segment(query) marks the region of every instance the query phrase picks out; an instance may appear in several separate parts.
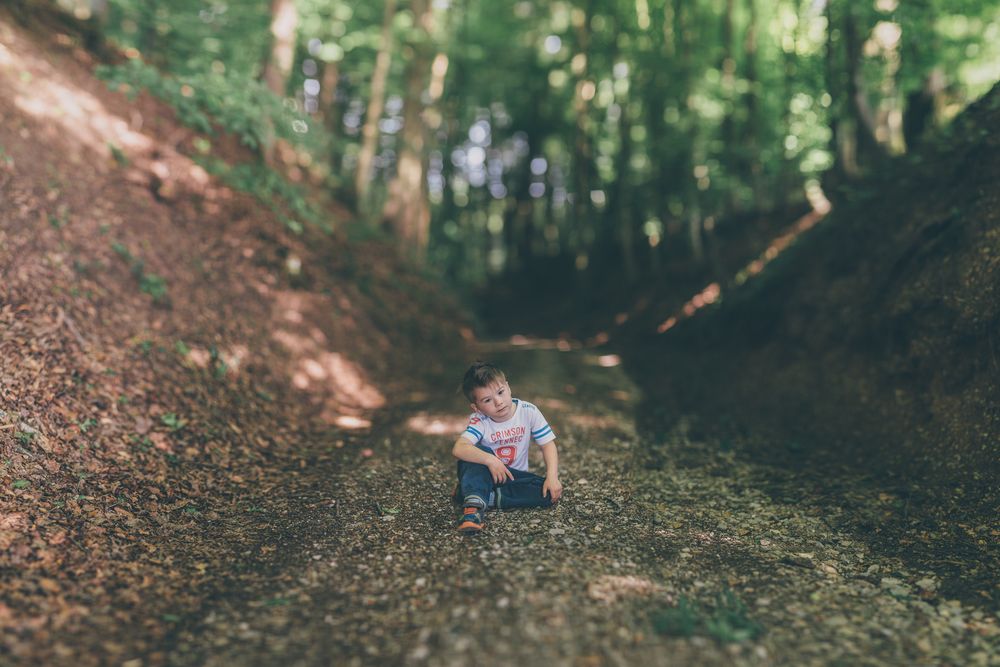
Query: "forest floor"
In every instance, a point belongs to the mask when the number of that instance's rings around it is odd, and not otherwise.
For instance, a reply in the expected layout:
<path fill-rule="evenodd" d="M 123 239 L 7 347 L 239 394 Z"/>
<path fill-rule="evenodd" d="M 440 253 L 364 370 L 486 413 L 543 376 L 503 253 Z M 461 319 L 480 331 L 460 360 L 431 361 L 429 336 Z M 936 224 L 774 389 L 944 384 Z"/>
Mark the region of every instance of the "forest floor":
<path fill-rule="evenodd" d="M 288 484 L 262 497 L 255 518 L 234 521 L 266 524 L 271 538 L 257 548 L 280 553 L 278 568 L 241 573 L 238 586 L 224 587 L 194 615 L 181 619 L 176 634 L 151 653 L 172 665 L 315 665 L 320 664 L 497 665 L 991 665 L 1000 664 L 1000 624 L 986 606 L 959 602 L 939 594 L 940 578 L 932 571 L 916 571 L 836 526 L 837 511 L 813 483 L 780 469 L 750 463 L 722 442 L 696 437 L 682 417 L 669 433 L 642 435 L 635 421 L 641 395 L 611 356 L 534 341 L 517 346 L 496 344 L 482 351 L 508 369 L 515 394 L 539 405 L 557 430 L 565 497 L 553 510 L 489 512 L 484 533 L 471 539 L 454 532 L 457 512 L 449 501 L 454 472 L 448 446 L 464 417 L 462 401 L 446 390 L 433 400 L 385 410 L 367 435 L 342 445 L 321 440 L 301 444 L 311 465 L 288 476 Z M 895 501 L 844 478 L 840 491 L 874 507 Z M 218 571 L 213 576 L 231 581 L 234 573 Z"/>

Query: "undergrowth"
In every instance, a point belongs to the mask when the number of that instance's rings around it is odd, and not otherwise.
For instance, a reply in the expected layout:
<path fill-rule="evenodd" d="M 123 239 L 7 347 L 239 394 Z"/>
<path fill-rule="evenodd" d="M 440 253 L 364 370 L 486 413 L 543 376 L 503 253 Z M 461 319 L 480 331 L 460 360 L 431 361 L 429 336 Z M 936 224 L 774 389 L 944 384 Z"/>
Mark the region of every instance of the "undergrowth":
<path fill-rule="evenodd" d="M 304 137 L 309 136 L 308 148 L 320 149 L 328 143 L 321 125 L 312 124 L 303 116 L 292 111 L 262 83 L 239 76 L 216 73 L 199 73 L 178 77 L 165 75 L 156 68 L 136 58 L 119 65 L 103 65 L 96 68 L 95 74 L 107 83 L 110 89 L 125 92 L 131 100 L 143 90 L 164 101 L 175 110 L 181 123 L 205 134 L 212 134 L 215 125 L 239 137 L 241 142 L 251 148 L 257 149 L 270 145 L 276 137 L 284 139 L 292 144 L 305 146 Z"/>
<path fill-rule="evenodd" d="M 678 637 L 691 637 L 697 634 L 705 634 L 722 643 L 735 643 L 753 639 L 761 635 L 763 631 L 762 626 L 749 617 L 747 607 L 731 590 L 726 589 L 719 593 L 711 604 L 701 604 L 693 603 L 685 596 L 680 597 L 676 606 L 657 610 L 652 613 L 651 620 L 654 630 L 660 634 Z"/>
<path fill-rule="evenodd" d="M 132 59 L 121 65 L 97 67 L 96 74 L 113 90 L 124 91 L 131 99 L 144 89 L 171 106 L 182 123 L 201 133 L 212 135 L 216 127 L 239 137 L 241 143 L 255 150 L 269 145 L 278 137 L 294 145 L 304 146 L 304 139 L 309 132 L 309 149 L 316 152 L 326 145 L 326 138 L 321 126 L 310 125 L 306 118 L 292 111 L 260 82 L 213 73 L 175 77 L 166 75 L 138 59 Z M 331 228 L 322 216 L 308 201 L 302 188 L 296 186 L 262 163 L 229 164 L 222 160 L 203 157 L 196 159 L 208 172 L 219 177 L 230 187 L 253 194 L 273 211 L 291 232 L 302 233 L 304 223 L 313 224 L 328 232 Z M 206 140 L 198 139 L 195 144 L 204 152 L 211 148 Z"/>
<path fill-rule="evenodd" d="M 303 222 L 314 225 L 325 231 L 331 231 L 331 226 L 314 206 L 309 202 L 303 189 L 289 182 L 264 164 L 250 163 L 231 165 L 223 160 L 207 157 L 196 158 L 196 160 L 207 172 L 218 177 L 225 183 L 235 189 L 252 194 L 272 210 L 291 232 L 298 233 L 303 232 Z M 291 213 L 293 217 L 286 216 L 286 210 Z M 284 206 L 278 205 L 279 200 Z"/>

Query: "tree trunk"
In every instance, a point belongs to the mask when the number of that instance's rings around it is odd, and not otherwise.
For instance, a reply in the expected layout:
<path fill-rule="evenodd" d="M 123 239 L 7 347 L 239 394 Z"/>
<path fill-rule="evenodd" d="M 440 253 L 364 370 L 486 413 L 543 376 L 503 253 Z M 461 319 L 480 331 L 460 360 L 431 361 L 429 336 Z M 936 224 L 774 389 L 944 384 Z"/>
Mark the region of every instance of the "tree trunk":
<path fill-rule="evenodd" d="M 793 136 L 793 125 L 791 107 L 791 102 L 796 89 L 796 82 L 797 64 L 796 59 L 799 24 L 799 18 L 796 14 L 796 22 L 792 32 L 792 51 L 783 51 L 784 99 L 781 128 L 783 136 Z M 792 161 L 782 155 L 778 176 L 779 204 L 785 212 L 789 210 L 792 203 L 791 191 L 795 185 L 799 173 L 797 161 Z"/>
<path fill-rule="evenodd" d="M 844 20 L 844 38 L 846 57 L 846 96 L 850 115 L 855 129 L 858 167 L 863 167 L 875 159 L 884 156 L 885 152 L 877 140 L 875 130 L 875 118 L 867 96 L 861 64 L 863 41 L 859 36 L 856 17 L 849 7 Z"/>
<path fill-rule="evenodd" d="M 392 57 L 393 44 L 392 35 L 392 25 L 396 10 L 396 0 L 385 0 L 381 39 L 372 77 L 369 101 L 367 106 L 365 122 L 362 131 L 362 144 L 359 154 L 355 173 L 354 186 L 355 199 L 359 208 L 363 210 L 367 208 L 367 196 L 373 175 L 372 165 L 379 138 L 378 126 L 384 107 L 386 91 L 386 84 Z"/>
<path fill-rule="evenodd" d="M 325 126 L 333 133 L 337 133 L 341 122 L 341 118 L 337 104 L 337 90 L 340 78 L 340 69 L 337 62 L 324 62 L 322 73 L 319 104 Z"/>
<path fill-rule="evenodd" d="M 684 210 L 678 222 L 683 224 L 683 215 L 688 217 L 687 225 L 692 256 L 699 265 L 704 261 L 701 208 L 694 172 L 697 144 L 697 121 L 688 121 L 688 124 L 677 137 L 677 152 L 674 159 L 673 180 L 680 183 L 680 191 Z M 694 67 L 692 55 L 697 45 L 692 37 L 693 18 L 684 10 L 691 7 L 685 0 L 675 0 L 673 13 L 675 20 L 679 61 L 678 82 L 676 89 L 676 99 L 682 118 L 695 116 L 689 105 Z M 661 246 L 666 251 L 668 244 L 663 242 Z"/>
<path fill-rule="evenodd" d="M 614 183 L 608 206 L 609 216 L 608 224 L 618 231 L 618 243 L 625 272 L 625 277 L 630 285 L 638 278 L 635 257 L 635 238 L 634 227 L 636 223 L 634 211 L 625 205 L 632 153 L 631 126 L 629 116 L 630 111 L 628 100 L 622 100 L 619 122 L 619 132 L 621 145 L 618 160 L 617 177 Z"/>
<path fill-rule="evenodd" d="M 760 158 L 760 143 L 758 136 L 762 123 L 759 112 L 757 69 L 757 13 L 756 0 L 747 0 L 749 11 L 748 23 L 744 42 L 745 64 L 745 73 L 747 84 L 747 91 L 744 98 L 744 104 L 746 111 L 746 130 L 744 134 L 746 149 L 745 163 L 750 175 L 750 183 L 755 207 L 759 209 L 770 208 L 763 181 L 763 168 Z"/>
<path fill-rule="evenodd" d="M 282 97 L 286 96 L 288 83 L 292 69 L 298 21 L 298 15 L 295 4 L 295 0 L 272 0 L 271 9 L 272 18 L 270 28 L 273 41 L 270 56 L 265 66 L 263 76 L 264 81 L 269 90 Z"/>
<path fill-rule="evenodd" d="M 742 166 L 740 156 L 740 143 L 737 139 L 735 114 L 736 100 L 735 87 L 736 63 L 733 52 L 733 24 L 734 0 L 725 0 L 725 6 L 722 15 L 722 27 L 721 31 L 722 55 L 719 65 L 721 76 L 721 91 L 725 107 L 721 128 L 722 140 L 721 161 L 730 173 L 731 182 L 726 189 L 723 211 L 727 214 L 734 212 L 738 206 L 738 190 L 735 186 L 733 176 L 742 175 Z"/>
<path fill-rule="evenodd" d="M 340 167 L 339 156 L 337 146 L 340 137 L 341 115 L 337 100 L 337 88 L 339 83 L 340 69 L 337 62 L 324 62 L 323 67 L 319 102 L 324 125 L 333 139 L 334 146 L 330 148 L 329 162 L 331 170 L 335 173 L 339 172 Z"/>
<path fill-rule="evenodd" d="M 423 117 L 424 108 L 423 97 L 430 73 L 429 50 L 433 16 L 431 0 L 413 0 L 412 7 L 415 27 L 419 36 L 412 46 L 413 52 L 405 70 L 406 94 L 403 111 L 402 145 L 399 154 L 396 178 L 390 183 L 389 196 L 383 211 L 383 218 L 394 231 L 403 253 L 420 262 L 424 261 L 429 234 L 430 216 L 426 177 L 427 133 Z"/>
<path fill-rule="evenodd" d="M 828 1 L 825 8 L 826 16 L 826 40 L 824 56 L 825 74 L 827 91 L 831 99 L 828 124 L 831 131 L 829 149 L 834 158 L 833 167 L 825 174 L 824 179 L 830 190 L 834 190 L 856 170 L 849 146 L 851 139 L 849 133 L 845 133 L 843 119 L 844 113 L 843 88 L 840 77 L 841 71 L 838 66 L 837 45 L 833 39 L 836 32 L 832 0 Z"/>
<path fill-rule="evenodd" d="M 924 84 L 920 90 L 911 92 L 906 96 L 906 105 L 903 117 L 903 128 L 904 138 L 907 150 L 911 150 L 919 144 L 928 127 L 933 124 L 936 110 L 937 99 L 945 85 L 945 77 L 940 67 L 936 67 L 926 76 Z"/>
<path fill-rule="evenodd" d="M 575 253 L 582 249 L 586 249 L 586 237 L 591 231 L 591 204 L 590 200 L 592 153 L 590 141 L 590 101 L 593 97 L 594 83 L 589 80 L 590 23 L 592 10 L 592 0 L 587 0 L 584 7 L 582 21 L 576 27 L 578 48 L 576 57 L 582 57 L 582 67 L 579 72 L 574 95 L 575 134 L 573 158 L 574 185 L 573 208 L 573 220 L 575 247 L 570 250 Z"/>

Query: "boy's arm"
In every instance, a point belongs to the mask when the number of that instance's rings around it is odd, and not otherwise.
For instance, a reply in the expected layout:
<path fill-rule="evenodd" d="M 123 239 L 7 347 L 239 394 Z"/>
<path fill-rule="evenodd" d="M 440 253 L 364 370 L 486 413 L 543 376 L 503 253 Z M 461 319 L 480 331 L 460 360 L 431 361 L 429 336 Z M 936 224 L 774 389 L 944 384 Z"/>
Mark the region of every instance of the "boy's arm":
<path fill-rule="evenodd" d="M 508 479 L 513 479 L 513 475 L 500 459 L 493 455 L 483 451 L 472 444 L 467 438 L 460 436 L 454 443 L 452 451 L 453 456 L 466 462 L 484 465 L 489 469 L 494 482 L 499 484 Z"/>
<path fill-rule="evenodd" d="M 554 439 L 546 444 L 540 446 L 546 467 L 546 475 L 542 490 L 542 495 L 551 494 L 551 499 L 553 503 L 557 502 L 562 495 L 563 487 L 558 477 L 558 453 Z"/>

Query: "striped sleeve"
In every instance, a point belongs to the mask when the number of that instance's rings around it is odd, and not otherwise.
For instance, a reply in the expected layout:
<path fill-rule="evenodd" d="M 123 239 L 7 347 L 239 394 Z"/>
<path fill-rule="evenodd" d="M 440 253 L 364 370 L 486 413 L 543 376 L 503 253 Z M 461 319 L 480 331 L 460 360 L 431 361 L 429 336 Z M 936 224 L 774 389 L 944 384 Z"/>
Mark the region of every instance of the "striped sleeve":
<path fill-rule="evenodd" d="M 474 412 L 470 417 L 467 425 L 461 436 L 468 440 L 473 444 L 476 444 L 482 440 L 484 433 L 482 421 L 482 417 Z"/>
<path fill-rule="evenodd" d="M 531 435 L 535 442 L 542 446 L 556 439 L 556 436 L 551 427 L 547 422 L 541 412 L 536 408 L 533 413 L 531 424 Z"/>

